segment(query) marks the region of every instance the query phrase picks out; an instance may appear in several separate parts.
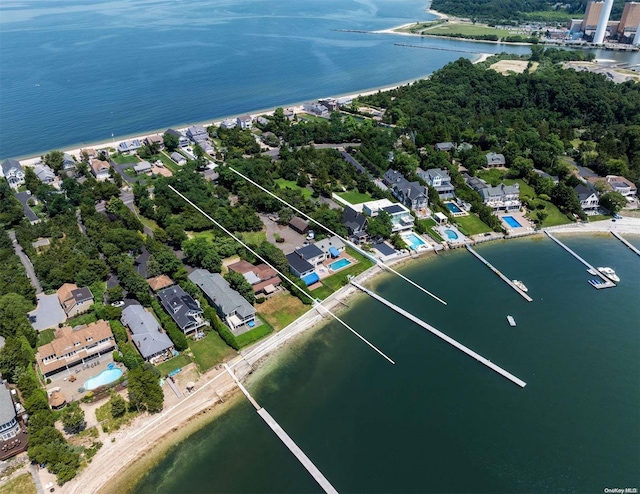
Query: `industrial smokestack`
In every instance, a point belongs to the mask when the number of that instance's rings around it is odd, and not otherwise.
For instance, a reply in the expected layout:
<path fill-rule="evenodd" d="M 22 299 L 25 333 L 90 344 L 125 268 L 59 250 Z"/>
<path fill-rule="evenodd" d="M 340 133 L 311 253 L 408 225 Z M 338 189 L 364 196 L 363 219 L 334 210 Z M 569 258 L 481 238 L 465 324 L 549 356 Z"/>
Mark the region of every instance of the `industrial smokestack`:
<path fill-rule="evenodd" d="M 605 0 L 605 2 L 601 14 L 597 27 L 593 40 L 593 43 L 597 44 L 601 44 L 603 43 L 609 19 L 613 4 L 613 0 Z"/>
<path fill-rule="evenodd" d="M 637 28 L 633 42 L 633 45 L 636 46 L 640 46 L 640 23 L 639 23 Z"/>

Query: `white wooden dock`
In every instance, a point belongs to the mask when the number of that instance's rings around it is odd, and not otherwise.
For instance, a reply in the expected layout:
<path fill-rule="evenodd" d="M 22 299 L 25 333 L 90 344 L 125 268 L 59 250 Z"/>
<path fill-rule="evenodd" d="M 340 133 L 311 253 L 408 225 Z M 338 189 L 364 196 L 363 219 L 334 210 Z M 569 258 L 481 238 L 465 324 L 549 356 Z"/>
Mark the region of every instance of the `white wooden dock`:
<path fill-rule="evenodd" d="M 559 240 L 546 230 L 544 230 L 545 234 L 556 243 L 568 252 L 589 269 L 592 273 L 603 281 L 603 283 L 592 285 L 597 289 L 611 288 L 617 286 L 611 280 L 601 273 L 594 267 L 571 249 L 566 245 Z"/>
<path fill-rule="evenodd" d="M 256 410 L 258 414 L 299 461 L 325 492 L 329 494 L 338 494 L 338 492 L 320 471 L 277 422 L 264 408 L 260 406 L 250 394 L 227 364 L 223 365 L 236 384 Z"/>
<path fill-rule="evenodd" d="M 465 346 L 405 310 L 388 301 L 382 297 L 356 283 L 351 280 L 351 284 L 365 293 L 402 315 L 416 324 L 422 327 L 473 358 L 514 383 L 523 388 L 527 385 L 525 382 Z"/>
<path fill-rule="evenodd" d="M 640 256 L 640 250 L 633 245 L 619 234 L 617 232 L 611 231 L 612 235 L 622 242 L 625 245 L 637 255 Z"/>
<path fill-rule="evenodd" d="M 508 278 L 504 275 L 496 268 L 492 265 L 471 247 L 467 245 L 466 247 L 468 251 L 472 254 L 482 262 L 490 269 L 496 274 L 506 283 L 527 301 L 532 302 L 533 300 L 530 296 L 518 287 Z"/>

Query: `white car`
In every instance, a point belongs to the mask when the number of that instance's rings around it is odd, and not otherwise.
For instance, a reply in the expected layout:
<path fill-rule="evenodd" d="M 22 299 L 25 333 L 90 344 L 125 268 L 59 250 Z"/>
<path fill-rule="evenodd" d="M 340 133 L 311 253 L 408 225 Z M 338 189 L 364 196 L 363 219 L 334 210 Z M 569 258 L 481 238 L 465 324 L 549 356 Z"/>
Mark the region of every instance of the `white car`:
<path fill-rule="evenodd" d="M 118 301 L 111 303 L 111 306 L 116 307 L 121 307 L 125 305 L 125 302 L 121 300 L 119 301 Z"/>

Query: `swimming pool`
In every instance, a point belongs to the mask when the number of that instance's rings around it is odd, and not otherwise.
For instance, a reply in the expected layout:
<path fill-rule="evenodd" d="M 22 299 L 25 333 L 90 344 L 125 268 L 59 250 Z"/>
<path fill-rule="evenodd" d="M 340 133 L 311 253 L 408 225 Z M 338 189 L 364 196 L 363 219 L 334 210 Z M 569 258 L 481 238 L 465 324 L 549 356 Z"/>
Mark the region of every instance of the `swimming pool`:
<path fill-rule="evenodd" d="M 417 250 L 420 246 L 425 245 L 426 242 L 416 235 L 412 233 L 403 236 L 403 240 L 408 244 L 411 250 Z"/>
<path fill-rule="evenodd" d="M 87 390 L 93 390 L 97 388 L 111 383 L 115 381 L 121 377 L 123 373 L 121 369 L 117 368 L 108 368 L 97 375 L 90 378 L 86 380 L 83 387 Z"/>
<path fill-rule="evenodd" d="M 446 203 L 446 207 L 448 208 L 450 212 L 455 213 L 460 213 L 463 211 L 454 203 L 448 202 L 450 203 Z"/>
<path fill-rule="evenodd" d="M 510 227 L 515 228 L 521 228 L 522 226 L 514 217 L 510 216 L 503 216 L 502 218 Z"/>
<path fill-rule="evenodd" d="M 444 232 L 449 240 L 456 240 L 459 238 L 458 234 L 454 231 L 450 229 L 445 229 Z"/>
<path fill-rule="evenodd" d="M 350 260 L 345 258 L 342 258 L 336 261 L 335 261 L 328 266 L 330 270 L 335 271 L 339 270 L 343 268 L 344 268 L 352 263 Z"/>

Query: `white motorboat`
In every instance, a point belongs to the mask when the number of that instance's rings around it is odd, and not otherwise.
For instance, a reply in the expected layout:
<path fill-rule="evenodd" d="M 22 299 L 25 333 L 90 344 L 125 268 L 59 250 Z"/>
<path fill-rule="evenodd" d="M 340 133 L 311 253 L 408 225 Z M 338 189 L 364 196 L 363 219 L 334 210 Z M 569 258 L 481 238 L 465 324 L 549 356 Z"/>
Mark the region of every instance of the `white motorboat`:
<path fill-rule="evenodd" d="M 528 288 L 526 286 L 522 281 L 514 279 L 512 282 L 515 286 L 525 293 L 528 292 Z"/>
<path fill-rule="evenodd" d="M 598 271 L 609 279 L 614 282 L 619 282 L 620 278 L 618 277 L 613 269 L 609 267 L 597 267 Z"/>
<path fill-rule="evenodd" d="M 508 315 L 507 318 L 508 322 L 511 327 L 515 327 L 516 326 L 516 322 L 512 315 Z"/>

